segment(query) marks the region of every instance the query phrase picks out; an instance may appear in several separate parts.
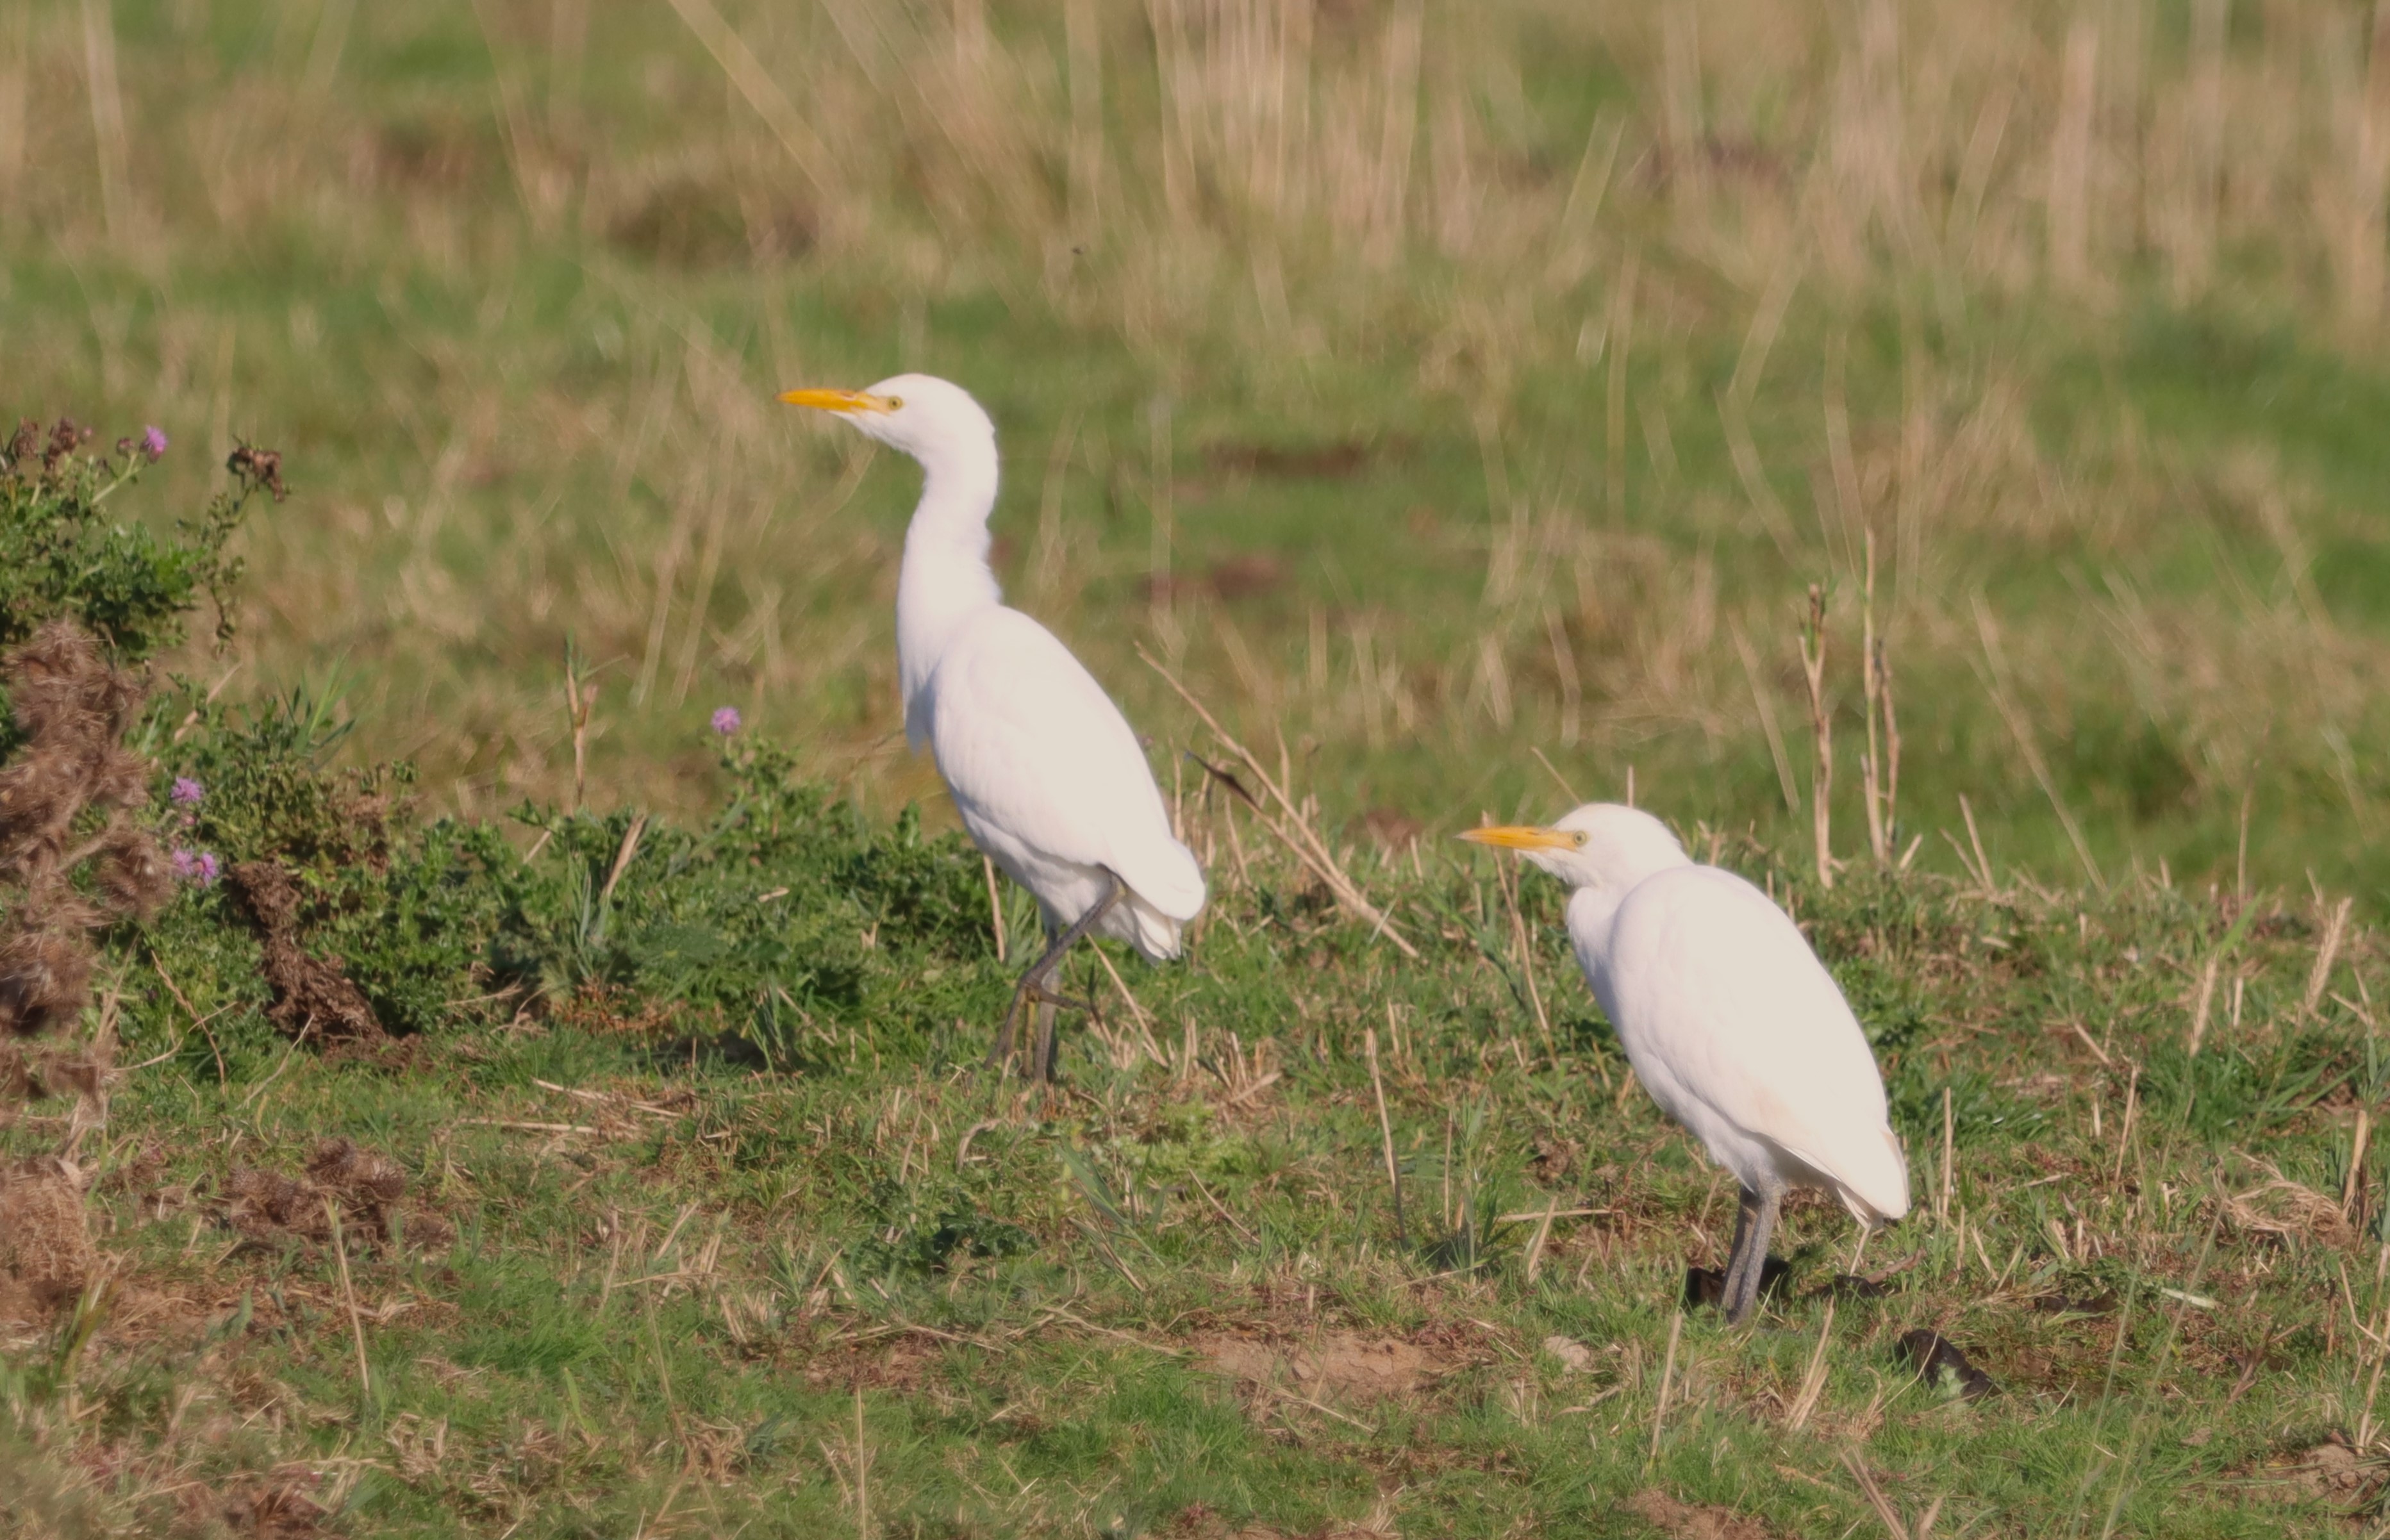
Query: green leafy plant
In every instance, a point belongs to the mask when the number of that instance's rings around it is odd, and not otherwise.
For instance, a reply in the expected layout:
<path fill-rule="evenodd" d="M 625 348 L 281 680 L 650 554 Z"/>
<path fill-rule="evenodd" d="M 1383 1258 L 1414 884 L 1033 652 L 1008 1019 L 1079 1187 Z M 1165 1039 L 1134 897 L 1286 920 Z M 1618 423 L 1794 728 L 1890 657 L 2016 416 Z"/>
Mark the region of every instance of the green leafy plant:
<path fill-rule="evenodd" d="M 0 448 L 0 646 L 17 646 L 47 620 L 69 617 L 107 642 L 121 662 L 138 662 L 183 640 L 189 613 L 203 592 L 216 608 L 218 639 L 231 635 L 237 616 L 232 596 L 243 564 L 226 549 L 254 494 L 263 491 L 277 501 L 287 494 L 277 453 L 242 444 L 226 462 L 233 480 L 196 518 L 179 520 L 175 536 L 163 538 L 141 525 L 111 519 L 107 505 L 168 451 L 166 436 L 153 426 L 140 439 L 120 438 L 109 449 L 95 450 L 93 430 L 63 417 L 46 429 L 28 418 Z"/>

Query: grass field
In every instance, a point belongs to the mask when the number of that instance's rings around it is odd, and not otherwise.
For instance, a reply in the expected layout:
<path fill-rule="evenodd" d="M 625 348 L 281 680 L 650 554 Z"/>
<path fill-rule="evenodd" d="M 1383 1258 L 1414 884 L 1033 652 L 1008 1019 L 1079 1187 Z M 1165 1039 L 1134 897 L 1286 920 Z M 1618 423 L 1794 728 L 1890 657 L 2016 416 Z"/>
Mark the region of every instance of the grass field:
<path fill-rule="evenodd" d="M 2383 1076 L 2372 994 L 2390 891 L 2390 11 L 2345 5 L 1806 6 L 1225 0 L 851 6 L 0 0 L 0 349 L 10 407 L 173 442 L 111 509 L 163 528 L 204 501 L 237 438 L 281 449 L 294 495 L 250 518 L 240 629 L 165 660 L 191 686 L 143 743 L 214 789 L 202 828 L 229 861 L 281 852 L 307 879 L 309 945 L 345 957 L 394 1041 L 324 1054 L 276 1031 L 259 943 L 222 887 L 106 937 L 94 1033 L 127 1065 L 106 1102 L 41 1103 L 0 1134 L 12 1156 L 78 1152 L 99 1251 L 57 1310 L 7 1331 L 5 1515 L 56 1533 L 916 1534 L 2247 1534 L 2379 1530 L 2385 1237 L 2365 1155 Z M 890 608 L 912 469 L 771 399 L 788 385 L 862 385 L 904 367 L 949 375 L 991 406 L 1007 453 L 996 559 L 1009 593 L 1077 647 L 1146 733 L 1220 894 L 1187 967 L 1124 978 L 1051 1099 L 968 1072 L 1006 995 L 982 872 L 898 732 Z M 1676 1309 L 1687 1262 L 1717 1263 L 1732 1197 L 1632 1087 L 1564 953 L 1556 892 L 1447 846 L 1456 828 L 1627 791 L 1792 901 L 1878 1038 L 1921 1212 L 1851 1264 L 1846 1221 L 1797 1212 L 1789 1286 L 1754 1332 Z M 1178 674 L 1287 789 L 1420 952 L 1378 941 L 1176 751 L 1223 751 L 1138 649 Z M 1897 802 L 1869 813 L 1864 635 L 1881 637 L 1900 734 Z M 1999 1384 L 1979 1402 L 1919 1384 L 1895 1341 L 1940 1329 Z M 289 828 L 397 788 L 383 848 Z M 285 780 L 237 769 L 280 721 Z M 1802 648 L 1815 584 L 1825 657 L 1814 704 Z M 750 724 L 726 765 L 706 718 L 727 702 Z M 577 744 L 567 673 L 598 689 Z M 1843 870 L 1821 887 L 1816 802 Z"/>

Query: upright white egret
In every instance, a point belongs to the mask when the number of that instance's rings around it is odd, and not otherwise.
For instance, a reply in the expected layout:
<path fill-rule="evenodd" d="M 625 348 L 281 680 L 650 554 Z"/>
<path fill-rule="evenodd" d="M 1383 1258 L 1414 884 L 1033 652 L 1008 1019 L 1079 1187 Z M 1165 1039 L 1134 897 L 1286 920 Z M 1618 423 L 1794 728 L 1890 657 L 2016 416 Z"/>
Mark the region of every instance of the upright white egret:
<path fill-rule="evenodd" d="M 1158 786 L 1135 733 L 1100 686 L 1062 643 L 1034 620 L 1004 605 L 987 557 L 999 468 L 994 423 L 967 391 L 943 379 L 908 373 L 861 390 L 795 390 L 780 400 L 833 413 L 868 436 L 913 456 L 925 471 L 924 490 L 906 535 L 896 602 L 897 651 L 907 739 L 916 751 L 928 744 L 969 835 L 990 858 L 1037 898 L 1049 944 L 1022 976 L 989 1059 L 1009 1059 L 1022 1007 L 1036 1007 L 1031 1073 L 1050 1080 L 1055 1067 L 1054 983 L 1064 953 L 1086 933 L 1124 940 L 1151 961 L 1178 956 L 1182 927 L 1201 912 L 1207 895 L 1203 875 L 1192 853 L 1174 837 Z"/>
<path fill-rule="evenodd" d="M 1693 862 L 1659 819 L 1626 806 L 1595 803 L 1579 807 L 1551 826 L 1470 829 L 1461 838 L 1518 852 L 1573 888 L 1566 920 L 1580 965 L 1645 1088 L 1662 1109 L 1690 1130 L 1741 1185 L 1740 1213 L 1722 1299 L 1728 1321 L 1742 1321 L 1756 1301 L 1772 1229 L 1788 1187 L 1831 1190 L 1863 1225 L 1897 1221 L 1909 1206 L 1907 1159 L 1889 1125 L 1882 1080 L 1862 1032 L 1837 986 L 1790 918 L 1741 876 Z"/>

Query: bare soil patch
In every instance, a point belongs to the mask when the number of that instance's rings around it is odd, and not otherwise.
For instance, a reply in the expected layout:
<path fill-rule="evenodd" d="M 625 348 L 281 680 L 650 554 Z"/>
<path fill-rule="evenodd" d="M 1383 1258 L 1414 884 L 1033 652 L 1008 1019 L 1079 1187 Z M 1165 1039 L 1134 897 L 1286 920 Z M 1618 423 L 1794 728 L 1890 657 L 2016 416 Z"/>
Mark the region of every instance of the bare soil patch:
<path fill-rule="evenodd" d="M 1779 1532 L 1761 1521 L 1720 1505 L 1698 1505 L 1682 1502 L 1657 1489 L 1647 1489 L 1629 1499 L 1625 1507 L 1672 1540 L 1780 1540 Z"/>
<path fill-rule="evenodd" d="M 1406 1396 L 1420 1392 L 1464 1361 L 1437 1348 L 1391 1337 L 1369 1337 L 1336 1330 L 1301 1343 L 1224 1334 L 1197 1339 L 1193 1344 L 1205 1367 L 1247 1385 L 1289 1389 L 1313 1399 L 1329 1395 L 1362 1400 Z"/>
<path fill-rule="evenodd" d="M 1173 1540 L 1398 1540 L 1398 1533 L 1390 1525 L 1381 1527 L 1375 1519 L 1358 1523 L 1337 1523 L 1298 1534 L 1266 1524 L 1233 1526 L 1207 1504 L 1196 1503 L 1180 1511 L 1160 1533 Z"/>

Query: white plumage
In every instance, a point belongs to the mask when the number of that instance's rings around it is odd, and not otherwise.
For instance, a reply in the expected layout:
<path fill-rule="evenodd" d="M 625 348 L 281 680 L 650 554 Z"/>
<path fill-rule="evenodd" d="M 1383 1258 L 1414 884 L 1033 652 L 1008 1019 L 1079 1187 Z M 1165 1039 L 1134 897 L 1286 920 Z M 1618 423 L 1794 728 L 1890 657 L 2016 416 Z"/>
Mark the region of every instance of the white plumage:
<path fill-rule="evenodd" d="M 1613 804 L 1586 804 L 1549 827 L 1472 829 L 1463 838 L 1520 852 L 1573 887 L 1566 918 L 1578 960 L 1648 1093 L 1739 1180 L 1744 1196 L 1724 1302 L 1730 1319 L 1741 1320 L 1754 1302 L 1780 1195 L 1792 1186 L 1832 1191 L 1863 1225 L 1898 1220 L 1909 1206 L 1907 1159 L 1890 1127 L 1882 1078 L 1861 1029 L 1839 990 L 1791 918 L 1763 893 L 1736 874 L 1693 863 L 1664 824 L 1647 814 Z"/>
<path fill-rule="evenodd" d="M 923 494 L 907 533 L 896 601 L 899 670 L 909 741 L 931 750 L 968 833 L 987 856 L 1037 898 L 1050 943 L 1028 972 L 998 1041 L 997 1054 L 1008 1054 L 1020 1005 L 1035 1001 L 1040 1017 L 1032 1067 L 1042 1077 L 1052 1073 L 1052 982 L 1063 951 L 1084 932 L 1122 939 L 1156 962 L 1178 956 L 1182 929 L 1205 905 L 1205 879 L 1191 853 L 1174 837 L 1158 785 L 1133 730 L 1100 686 L 1062 643 L 1034 620 L 1004 605 L 987 558 L 999 468 L 993 423 L 966 391 L 941 379 L 904 374 L 861 391 L 794 391 L 781 399 L 833 412 L 869 436 L 912 456 L 925 470 Z"/>

